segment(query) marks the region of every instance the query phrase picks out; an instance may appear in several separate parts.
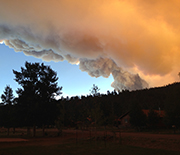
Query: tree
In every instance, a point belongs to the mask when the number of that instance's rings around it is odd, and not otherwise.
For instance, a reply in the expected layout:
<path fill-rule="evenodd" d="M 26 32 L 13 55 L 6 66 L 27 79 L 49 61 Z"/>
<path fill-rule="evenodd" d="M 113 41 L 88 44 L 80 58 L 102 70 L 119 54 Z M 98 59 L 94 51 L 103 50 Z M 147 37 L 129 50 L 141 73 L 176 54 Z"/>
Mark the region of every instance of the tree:
<path fill-rule="evenodd" d="M 8 84 L 5 88 L 5 90 L 1 96 L 2 102 L 3 105 L 5 105 L 1 107 L 1 118 L 4 118 L 1 121 L 1 126 L 3 126 L 7 128 L 8 129 L 7 132 L 8 130 L 7 134 L 9 135 L 9 128 L 13 127 L 15 131 L 16 114 L 14 113 L 16 113 L 15 109 L 13 105 L 14 99 L 13 91 L 11 87 Z"/>
<path fill-rule="evenodd" d="M 8 84 L 5 88 L 5 90 L 1 96 L 2 104 L 11 105 L 13 104 L 13 98 L 14 100 L 13 91 L 12 89 Z"/>
<path fill-rule="evenodd" d="M 159 121 L 159 117 L 157 113 L 152 109 L 151 108 L 148 114 L 147 121 L 147 122 L 149 126 L 149 128 L 153 129 L 157 128 L 158 123 Z"/>
<path fill-rule="evenodd" d="M 101 107 L 101 104 L 99 99 L 101 99 L 97 96 L 93 96 L 92 98 L 92 95 L 89 99 L 91 106 L 89 108 L 88 112 L 89 116 L 88 117 L 90 118 L 91 122 L 95 128 L 95 138 L 97 141 L 97 127 L 101 125 L 103 125 L 104 122 L 103 111 Z"/>
<path fill-rule="evenodd" d="M 167 100 L 166 98 L 165 109 L 165 114 L 166 114 L 164 119 L 165 123 L 166 124 L 171 127 L 174 126 L 174 130 L 176 127 L 176 129 L 180 128 L 180 111 L 179 113 L 180 109 L 180 104 L 179 97 L 180 87 L 178 87 L 178 88 L 171 91 L 168 95 Z"/>
<path fill-rule="evenodd" d="M 100 105 L 101 104 L 96 102 L 93 106 L 93 108 L 89 111 L 91 112 L 89 112 L 92 119 L 94 121 L 95 127 L 99 126 L 103 124 L 103 112 L 100 106 Z"/>
<path fill-rule="evenodd" d="M 35 131 L 35 126 L 41 126 L 53 124 L 57 116 L 57 112 L 56 101 L 56 97 L 61 94 L 62 87 L 58 87 L 57 79 L 58 81 L 57 73 L 54 71 L 48 66 L 46 66 L 42 63 L 43 64 L 35 63 L 30 63 L 26 62 L 25 64 L 25 68 L 21 67 L 21 72 L 20 72 L 13 70 L 13 72 L 15 75 L 15 81 L 23 87 L 18 89 L 17 93 L 19 96 L 17 103 L 18 102 L 22 116 L 23 116 L 25 125 L 31 127 L 29 126 L 33 126 Z"/>
<path fill-rule="evenodd" d="M 131 124 L 132 125 L 138 129 L 138 130 L 142 129 L 140 128 L 146 125 L 146 116 L 143 112 L 140 106 L 135 104 L 133 104 L 131 108 L 131 110 L 129 114 L 130 118 L 130 122 Z"/>
<path fill-rule="evenodd" d="M 90 94 L 95 95 L 93 96 L 98 96 L 99 94 L 99 90 L 101 90 L 97 87 L 99 86 L 96 86 L 94 83 L 92 89 L 90 89 Z"/>

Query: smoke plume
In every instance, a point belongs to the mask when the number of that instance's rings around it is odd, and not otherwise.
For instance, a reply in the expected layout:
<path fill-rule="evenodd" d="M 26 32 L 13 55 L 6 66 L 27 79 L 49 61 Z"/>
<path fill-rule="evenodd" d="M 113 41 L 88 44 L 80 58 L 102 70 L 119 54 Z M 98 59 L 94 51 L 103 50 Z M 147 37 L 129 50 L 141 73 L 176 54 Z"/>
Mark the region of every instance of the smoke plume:
<path fill-rule="evenodd" d="M 10 0 L 0 0 L 0 40 L 3 40 L 6 45 L 18 52 L 23 51 L 25 55 L 31 55 L 35 57 L 40 58 L 46 61 L 61 61 L 66 60 L 70 63 L 75 64 L 80 61 L 79 67 L 82 71 L 86 71 L 90 76 L 97 77 L 101 76 L 108 77 L 111 73 L 115 79 L 111 86 L 118 90 L 125 89 L 133 90 L 140 89 L 148 87 L 148 82 L 152 87 L 176 80 L 180 63 L 178 59 L 180 55 L 179 51 L 180 47 L 180 1 L 176 0 L 168 1 L 158 0 L 160 1 L 153 0 L 149 1 L 137 0 L 130 1 L 130 0 L 65 0 L 37 1 L 33 0 L 29 1 L 18 0 L 14 1 Z"/>

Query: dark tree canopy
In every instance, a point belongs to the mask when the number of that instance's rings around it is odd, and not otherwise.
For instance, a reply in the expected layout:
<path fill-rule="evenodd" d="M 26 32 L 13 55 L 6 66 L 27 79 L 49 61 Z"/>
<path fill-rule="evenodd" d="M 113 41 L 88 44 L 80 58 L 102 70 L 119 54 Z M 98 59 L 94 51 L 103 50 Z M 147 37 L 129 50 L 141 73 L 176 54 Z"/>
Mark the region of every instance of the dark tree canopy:
<path fill-rule="evenodd" d="M 135 126 L 133 127 L 138 127 L 138 129 L 141 128 L 141 127 L 146 125 L 146 116 L 143 112 L 141 107 L 137 104 L 133 104 L 129 115 L 130 115 L 130 121 L 131 125 Z"/>
<path fill-rule="evenodd" d="M 41 126 L 43 125 L 52 124 L 52 123 L 56 117 L 57 113 L 56 101 L 55 97 L 61 94 L 62 87 L 58 87 L 57 79 L 58 81 L 57 73 L 50 68 L 49 66 L 45 66 L 44 64 L 26 62 L 25 64 L 25 68 L 21 67 L 21 71 L 20 72 L 13 70 L 13 72 L 15 75 L 15 81 L 23 87 L 19 88 L 17 92 L 19 96 L 17 103 L 22 106 L 19 109 L 25 119 L 24 121 L 24 125 L 28 126 L 37 125 Z"/>
<path fill-rule="evenodd" d="M 14 96 L 13 95 L 13 91 L 11 87 L 7 85 L 5 88 L 5 90 L 1 96 L 2 104 L 12 105 L 13 103 Z"/>
<path fill-rule="evenodd" d="M 171 126 L 171 128 L 174 124 L 176 127 L 176 128 L 180 128 L 180 102 L 179 98 L 180 94 L 180 86 L 178 87 L 170 92 L 169 93 L 168 97 L 167 97 L 165 105 L 166 117 L 163 119 L 165 119 L 165 123 Z"/>
<path fill-rule="evenodd" d="M 43 64 L 36 63 L 32 63 L 26 62 L 25 64 L 25 68 L 21 67 L 21 72 L 20 72 L 13 70 L 13 72 L 15 75 L 15 81 L 23 87 L 23 91 L 27 91 L 25 90 L 28 89 L 35 94 L 32 95 L 37 95 L 43 98 L 44 97 L 46 97 L 46 99 L 54 99 L 54 97 L 61 94 L 61 91 L 62 87 L 58 87 L 57 79 L 58 81 L 57 73 L 54 71 L 48 66 L 46 66 L 42 63 Z M 22 89 L 20 89 L 19 88 L 18 93 L 22 91 Z"/>
<path fill-rule="evenodd" d="M 158 123 L 160 118 L 159 117 L 157 113 L 158 112 L 156 112 L 152 109 L 150 109 L 148 114 L 147 121 L 149 127 L 153 129 L 157 128 Z"/>

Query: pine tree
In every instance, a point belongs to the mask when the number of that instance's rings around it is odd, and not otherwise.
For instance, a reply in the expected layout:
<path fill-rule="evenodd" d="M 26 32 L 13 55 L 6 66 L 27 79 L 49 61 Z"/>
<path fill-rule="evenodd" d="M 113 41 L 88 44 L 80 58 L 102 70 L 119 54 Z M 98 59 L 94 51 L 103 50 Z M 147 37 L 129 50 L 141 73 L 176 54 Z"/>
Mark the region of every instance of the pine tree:
<path fill-rule="evenodd" d="M 5 88 L 5 90 L 1 96 L 2 104 L 7 105 L 12 105 L 13 103 L 14 98 L 13 94 L 13 90 L 12 89 L 8 84 Z"/>
<path fill-rule="evenodd" d="M 26 62 L 25 64 L 25 68 L 21 67 L 21 72 L 20 72 L 13 70 L 13 72 L 15 75 L 15 81 L 23 87 L 19 88 L 17 92 L 19 96 L 18 100 L 18 104 L 21 105 L 21 115 L 23 115 L 25 125 L 28 127 L 33 126 L 35 131 L 35 126 L 37 126 L 52 125 L 57 117 L 58 109 L 56 105 L 56 97 L 61 94 L 62 87 L 58 87 L 57 79 L 58 81 L 57 73 L 54 71 L 48 66 L 46 66 L 42 63 L 43 64 L 35 63 L 30 63 Z"/>

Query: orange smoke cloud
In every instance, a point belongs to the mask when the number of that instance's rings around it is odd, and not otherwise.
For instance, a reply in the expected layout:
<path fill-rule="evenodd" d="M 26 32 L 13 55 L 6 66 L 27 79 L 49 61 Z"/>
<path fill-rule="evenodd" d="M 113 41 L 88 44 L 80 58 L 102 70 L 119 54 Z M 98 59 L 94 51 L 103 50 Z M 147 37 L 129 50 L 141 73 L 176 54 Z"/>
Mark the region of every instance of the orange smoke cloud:
<path fill-rule="evenodd" d="M 117 89 L 123 88 L 134 89 L 147 87 L 146 80 L 152 86 L 163 85 L 174 81 L 178 79 L 178 75 L 180 63 L 178 59 L 180 55 L 180 4 L 179 0 L 166 1 L 160 0 L 159 1 L 153 0 L 149 1 L 139 0 L 86 0 L 64 0 L 58 1 L 54 0 L 48 1 L 26 1 L 20 0 L 14 1 L 6 0 L 0 0 L 0 39 L 6 40 L 5 44 L 17 51 L 22 51 L 27 55 L 31 55 L 49 61 L 62 61 L 65 59 L 74 64 L 80 61 L 80 69 L 87 72 L 92 76 L 102 76 L 106 77 L 113 73 L 115 82 L 111 85 Z M 102 64 L 106 64 L 105 68 Z"/>

